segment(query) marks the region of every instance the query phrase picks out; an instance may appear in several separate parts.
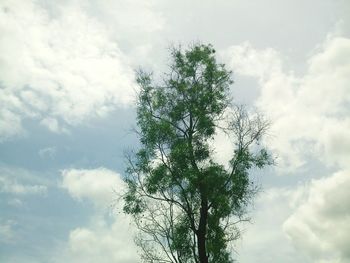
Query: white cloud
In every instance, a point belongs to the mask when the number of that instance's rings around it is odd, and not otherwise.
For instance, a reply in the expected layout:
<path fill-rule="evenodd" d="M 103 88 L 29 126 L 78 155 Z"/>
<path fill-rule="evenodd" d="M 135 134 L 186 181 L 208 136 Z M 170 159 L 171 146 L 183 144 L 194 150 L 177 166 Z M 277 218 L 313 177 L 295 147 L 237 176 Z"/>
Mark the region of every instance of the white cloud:
<path fill-rule="evenodd" d="M 13 228 L 15 225 L 17 223 L 11 220 L 4 220 L 0 218 L 0 243 L 9 243 L 13 242 L 15 238 L 15 234 Z"/>
<path fill-rule="evenodd" d="M 24 130 L 23 130 L 21 122 L 21 117 L 17 114 L 7 109 L 3 108 L 4 109 L 0 109 L 1 113 L 0 124 L 0 142 L 4 140 L 6 140 L 12 137 L 23 133 Z M 1 94 L 4 92 L 0 89 L 0 97 L 1 105 L 5 105 L 5 102 L 2 104 L 2 100 L 6 98 L 5 95 Z"/>
<path fill-rule="evenodd" d="M 63 125 L 59 123 L 59 121 L 57 119 L 49 117 L 45 117 L 47 118 L 43 118 L 40 122 L 41 125 L 45 126 L 49 130 L 54 133 L 69 133 L 69 132 L 66 127 L 63 127 Z"/>
<path fill-rule="evenodd" d="M 26 199 L 30 196 L 40 198 L 46 198 L 49 191 L 50 182 L 35 172 L 17 167 L 9 166 L 0 163 L 0 194 L 3 202 L 0 202 L 5 205 L 4 209 L 12 207 L 13 208 L 26 207 Z"/>
<path fill-rule="evenodd" d="M 47 192 L 47 187 L 42 185 L 24 185 L 16 182 L 10 181 L 3 177 L 0 177 L 0 192 L 6 193 L 17 194 L 22 194 L 20 195 L 27 194 L 42 194 Z"/>
<path fill-rule="evenodd" d="M 326 177 L 293 187 L 271 188 L 262 192 L 257 199 L 252 214 L 253 225 L 247 225 L 241 241 L 238 245 L 238 260 L 244 262 L 284 262 L 345 263 L 350 262 L 349 248 L 350 244 L 349 232 L 350 220 L 349 190 L 350 184 L 350 171 L 342 171 Z"/>
<path fill-rule="evenodd" d="M 64 131 L 63 126 L 76 125 L 95 117 L 102 117 L 118 107 L 128 104 L 132 101 L 135 89 L 134 75 L 127 58 L 123 54 L 110 32 L 104 25 L 85 12 L 84 5 L 73 2 L 54 7 L 55 15 L 35 1 L 1 1 L 0 6 L 1 17 L 0 28 L 2 33 L 0 37 L 0 87 L 0 139 L 3 140 L 21 133 L 23 129 L 21 123 L 24 118 L 30 118 L 40 121 L 55 133 Z"/>
<path fill-rule="evenodd" d="M 70 232 L 69 239 L 69 247 L 68 254 L 71 261 L 68 262 L 85 262 L 90 263 L 99 262 L 103 263 L 114 262 L 121 262 L 130 263 L 139 262 L 139 259 L 137 255 L 137 250 L 133 242 L 133 237 L 134 231 L 130 225 L 130 221 L 124 216 L 118 216 L 112 225 L 99 226 L 99 227 L 94 226 L 87 228 L 77 228 Z"/>
<path fill-rule="evenodd" d="M 258 50 L 254 49 L 250 42 L 247 41 L 237 46 L 232 46 L 226 50 L 224 55 L 227 56 L 231 59 L 230 64 L 233 68 L 235 73 L 254 77 L 258 77 L 262 83 L 266 78 L 272 74 L 280 74 L 281 72 L 282 60 L 281 62 L 280 54 L 274 49 L 270 48 L 263 50 Z"/>
<path fill-rule="evenodd" d="M 43 148 L 38 151 L 38 154 L 42 159 L 47 158 L 47 157 L 53 159 L 56 154 L 57 150 L 56 147 L 45 147 L 47 148 Z"/>
<path fill-rule="evenodd" d="M 127 56 L 130 63 L 136 67 L 143 66 L 148 66 L 151 68 L 158 67 L 158 64 L 163 64 L 163 61 L 159 61 L 159 47 L 167 45 L 165 41 L 165 35 L 163 31 L 165 24 L 165 19 L 160 7 L 164 2 L 160 0 L 150 0 L 146 1 L 140 0 L 106 0 L 102 1 L 90 1 L 88 7 L 89 14 L 96 17 L 99 21 L 103 23 L 109 31 L 111 35 L 118 43 Z"/>
<path fill-rule="evenodd" d="M 95 206 L 95 212 L 91 218 L 89 226 L 75 228 L 70 233 L 65 256 L 68 258 L 68 262 L 99 262 L 103 263 L 112 262 L 129 262 L 131 263 L 139 261 L 133 241 L 134 230 L 130 223 L 131 221 L 130 217 L 121 213 L 121 202 L 116 203 L 118 209 L 113 214 L 108 216 L 104 213 L 108 210 L 99 208 L 104 208 L 110 204 L 116 198 L 117 194 L 113 192 L 113 188 L 118 192 L 123 190 L 124 186 L 119 174 L 104 168 L 89 170 L 66 170 L 62 172 L 63 180 L 62 184 L 72 197 L 78 200 L 86 199 L 92 201 Z M 112 220 L 112 223 L 107 222 Z"/>
<path fill-rule="evenodd" d="M 63 188 L 67 189 L 70 195 L 74 198 L 78 200 L 88 200 L 93 202 L 97 206 L 104 207 L 104 208 L 112 204 L 113 200 L 117 197 L 114 191 L 123 191 L 124 187 L 123 181 L 121 180 L 120 175 L 112 171 L 105 168 L 99 168 L 95 169 L 88 170 L 84 169 L 74 169 L 66 170 L 62 171 L 62 175 L 63 179 L 62 184 Z"/>
<path fill-rule="evenodd" d="M 304 186 L 298 186 L 295 190 L 290 187 L 276 188 L 270 188 L 261 192 L 255 202 L 254 208 L 251 215 L 252 219 L 252 224 L 248 224 L 244 226 L 242 239 L 237 244 L 237 248 L 238 252 L 236 256 L 239 262 L 259 262 L 263 263 L 276 262 L 284 262 L 288 263 L 301 262 L 307 263 L 310 262 L 305 256 L 299 253 L 290 245 L 289 241 L 285 235 L 282 228 L 283 222 L 287 219 L 291 212 L 300 201 L 303 196 L 304 190 Z"/>
<path fill-rule="evenodd" d="M 333 176 L 313 180 L 300 188 L 293 190 L 288 195 L 289 207 L 282 202 L 272 213 L 271 211 L 279 202 L 265 200 L 267 205 L 265 209 L 268 215 L 264 216 L 264 210 L 260 209 L 257 215 L 258 224 L 250 238 L 248 233 L 247 248 L 261 249 L 261 244 L 252 247 L 256 241 L 255 237 L 270 237 L 263 242 L 271 243 L 270 247 L 277 247 L 277 251 L 283 251 L 287 253 L 282 262 L 294 251 L 289 248 L 279 245 L 286 242 L 283 236 L 282 225 L 284 231 L 295 246 L 297 252 L 302 251 L 310 257 L 311 262 L 344 263 L 350 262 L 350 240 L 348 236 L 350 223 L 349 189 L 350 137 L 348 132 L 350 128 L 350 59 L 350 38 L 330 35 L 324 43 L 316 48 L 308 60 L 305 72 L 299 76 L 292 71 L 287 72 L 283 69 L 282 56 L 274 49 L 256 50 L 249 43 L 245 43 L 240 46 L 234 46 L 224 53 L 226 57 L 230 58 L 229 64 L 239 74 L 256 78 L 260 89 L 260 95 L 255 105 L 267 115 L 272 121 L 271 132 L 273 136 L 266 142 L 279 157 L 278 166 L 279 172 L 297 174 L 300 167 L 310 168 L 307 163 L 312 163 L 312 159 L 317 159 L 321 165 L 318 169 L 340 169 Z M 270 222 L 259 223 L 262 218 L 269 218 L 274 222 L 274 226 L 270 226 Z M 264 261 L 269 262 L 276 260 L 272 257 Z M 281 192 L 279 199 L 284 200 Z M 265 232 L 258 227 L 264 228 Z M 311 172 L 315 176 L 321 177 Z"/>
<path fill-rule="evenodd" d="M 162 29 L 164 25 L 164 19 L 162 15 L 153 11 L 154 7 L 160 0 L 152 0 L 148 1 L 138 0 L 107 0 L 94 3 L 92 7 L 101 20 L 105 21 L 107 25 L 118 26 L 117 30 L 125 33 L 116 37 L 122 40 L 127 36 L 137 37 L 152 32 L 156 32 Z"/>
<path fill-rule="evenodd" d="M 34 184 L 31 182 L 22 182 L 21 178 L 14 178 L 10 175 L 12 174 L 3 173 L 3 171 L 0 171 L 0 193 L 14 194 L 17 195 L 38 194 L 43 194 L 47 193 L 47 186 L 40 184 Z"/>
<path fill-rule="evenodd" d="M 350 235 L 349 237 L 350 229 L 350 171 L 340 171 L 331 176 L 312 181 L 308 190 L 308 195 L 284 224 L 284 229 L 298 251 L 302 251 L 310 256 L 316 262 L 325 262 L 334 263 L 332 262 L 346 263 L 350 262 Z"/>
<path fill-rule="evenodd" d="M 225 55 L 230 59 L 229 64 L 238 74 L 256 77 L 261 88 L 260 96 L 256 104 L 272 121 L 271 132 L 272 136 L 268 143 L 279 157 L 279 165 L 280 171 L 292 171 L 305 164 L 306 157 L 311 156 L 325 162 L 329 166 L 334 165 L 349 166 L 350 137 L 346 132 L 350 127 L 350 60 L 347 59 L 350 53 L 350 39 L 336 36 L 327 39 L 323 46 L 317 49 L 308 61 L 306 73 L 302 76 L 298 76 L 291 71 L 286 73 L 282 67 L 282 56 L 272 49 L 256 50 L 248 43 L 229 48 Z"/>

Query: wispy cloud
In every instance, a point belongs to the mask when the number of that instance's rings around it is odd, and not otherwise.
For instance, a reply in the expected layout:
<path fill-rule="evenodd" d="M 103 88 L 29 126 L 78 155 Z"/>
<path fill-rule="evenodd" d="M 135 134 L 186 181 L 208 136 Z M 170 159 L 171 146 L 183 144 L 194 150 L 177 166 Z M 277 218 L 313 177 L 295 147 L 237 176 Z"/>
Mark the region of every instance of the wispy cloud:
<path fill-rule="evenodd" d="M 46 194 L 49 188 L 44 184 L 38 183 L 38 178 L 34 177 L 26 171 L 10 167 L 4 167 L 0 166 L 0 193 L 10 194 L 19 196 L 23 195 L 40 194 Z"/>
<path fill-rule="evenodd" d="M 14 221 L 10 220 L 4 220 L 0 218 L 0 244 L 3 243 L 9 243 L 13 242 L 15 238 L 15 234 L 13 228 L 14 227 L 16 223 Z"/>

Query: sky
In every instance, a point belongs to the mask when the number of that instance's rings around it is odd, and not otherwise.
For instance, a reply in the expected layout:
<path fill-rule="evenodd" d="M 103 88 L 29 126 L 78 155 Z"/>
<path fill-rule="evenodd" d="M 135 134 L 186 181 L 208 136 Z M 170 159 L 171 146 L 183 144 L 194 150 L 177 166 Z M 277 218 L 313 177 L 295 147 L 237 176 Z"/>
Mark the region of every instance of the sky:
<path fill-rule="evenodd" d="M 141 67 L 160 75 L 169 68 L 169 47 L 180 44 L 185 47 L 196 42 L 211 43 L 217 51 L 217 59 L 233 72 L 234 83 L 230 90 L 235 102 L 263 112 L 272 123 L 268 136 L 264 142 L 277 157 L 276 165 L 262 171 L 252 171 L 252 178 L 262 187 L 248 213 L 253 222 L 242 226 L 242 238 L 236 242 L 233 253 L 234 258 L 243 263 L 297 262 L 312 263 L 350 263 L 350 15 L 350 2 L 346 0 L 267 0 L 168 1 L 160 0 L 89 0 L 26 0 L 0 0 L 0 261 L 10 263 L 79 263 L 140 262 L 132 237 L 135 230 L 130 223 L 130 218 L 122 213 L 118 195 L 124 188 L 122 177 L 125 171 L 124 151 L 138 148 L 138 139 L 132 131 L 135 126 L 135 98 L 138 88 L 135 82 L 134 70 Z M 217 153 L 224 161 L 231 152 L 225 140 L 216 138 Z"/>

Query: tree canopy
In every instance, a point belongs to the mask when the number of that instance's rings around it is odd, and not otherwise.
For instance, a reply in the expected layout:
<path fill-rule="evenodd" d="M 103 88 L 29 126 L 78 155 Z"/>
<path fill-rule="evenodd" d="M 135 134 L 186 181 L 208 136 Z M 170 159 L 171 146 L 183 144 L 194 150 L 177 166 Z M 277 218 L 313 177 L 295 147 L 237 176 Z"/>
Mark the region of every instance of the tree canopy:
<path fill-rule="evenodd" d="M 216 62 L 215 51 L 211 45 L 197 44 L 186 50 L 175 48 L 171 51 L 171 64 L 168 72 L 164 76 L 162 81 L 155 82 L 151 73 L 139 71 L 137 75 L 137 81 L 140 87 L 137 104 L 137 121 L 141 147 L 134 155 L 129 155 L 127 174 L 124 179 L 128 186 L 124 198 L 124 211 L 133 216 L 136 225 L 140 231 L 135 241 L 141 248 L 143 262 L 204 263 L 228 263 L 233 261 L 229 244 L 239 237 L 238 223 L 245 219 L 246 208 L 253 196 L 256 188 L 254 182 L 248 175 L 253 168 L 259 169 L 271 164 L 273 160 L 261 141 L 267 130 L 268 124 L 260 114 L 249 114 L 244 107 L 235 105 L 231 102 L 230 89 L 232 83 L 231 72 L 225 69 L 224 65 Z M 215 136 L 220 132 L 227 134 L 227 143 L 232 143 L 233 147 L 229 163 L 223 164 L 215 158 Z"/>

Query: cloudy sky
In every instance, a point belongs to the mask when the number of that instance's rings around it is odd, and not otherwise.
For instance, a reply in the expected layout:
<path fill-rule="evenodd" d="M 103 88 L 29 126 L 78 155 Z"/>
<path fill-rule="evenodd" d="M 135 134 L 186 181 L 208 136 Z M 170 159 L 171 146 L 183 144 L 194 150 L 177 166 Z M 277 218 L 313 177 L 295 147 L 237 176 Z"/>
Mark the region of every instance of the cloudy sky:
<path fill-rule="evenodd" d="M 234 72 L 235 84 L 231 87 L 235 101 L 260 110 L 273 122 L 266 142 L 278 158 L 277 166 L 258 173 L 253 171 L 255 180 L 263 187 L 251 210 L 252 224 L 244 226 L 243 238 L 236 243 L 234 255 L 241 263 L 299 262 L 310 263 L 350 263 L 350 4 L 348 0 L 268 0 L 169 1 L 159 0 L 71 0 L 52 1 L 46 0 L 0 0 L 0 261 L 9 263 L 114 262 L 137 263 L 138 257 L 132 239 L 132 228 L 115 200 L 116 194 L 124 188 L 121 180 L 125 167 L 123 152 L 138 145 L 136 136 L 130 131 L 135 124 L 135 91 L 134 70 L 141 66 L 157 73 L 166 71 L 169 59 L 168 47 L 175 44 L 187 45 L 194 42 L 212 43 L 217 51 L 218 59 Z M 217 140 L 218 154 L 225 157 L 227 150 L 224 143 Z"/>

